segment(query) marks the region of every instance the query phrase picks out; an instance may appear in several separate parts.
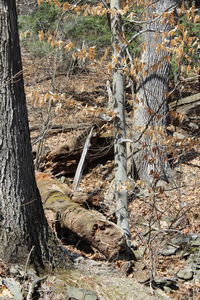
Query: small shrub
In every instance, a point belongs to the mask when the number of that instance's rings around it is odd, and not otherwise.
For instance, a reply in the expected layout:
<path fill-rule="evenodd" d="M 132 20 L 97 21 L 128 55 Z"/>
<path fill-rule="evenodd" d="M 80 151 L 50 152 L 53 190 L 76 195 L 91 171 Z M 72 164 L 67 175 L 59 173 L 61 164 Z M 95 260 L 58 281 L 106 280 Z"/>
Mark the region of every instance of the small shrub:
<path fill-rule="evenodd" d="M 18 17 L 19 29 L 21 31 L 30 31 L 36 33 L 41 30 L 46 31 L 50 30 L 55 28 L 55 24 L 57 21 L 61 12 L 59 8 L 58 7 L 54 5 L 50 5 L 47 3 L 43 3 L 43 4 L 35 9 L 31 15 L 26 15 L 20 16 Z"/>
<path fill-rule="evenodd" d="M 53 53 L 55 50 L 50 44 L 45 41 L 40 41 L 36 39 L 35 40 L 27 41 L 25 45 L 32 54 L 38 57 L 43 57 Z"/>
<path fill-rule="evenodd" d="M 36 9 L 31 15 L 27 15 L 19 16 L 18 20 L 20 32 L 31 32 L 36 35 L 41 29 L 45 32 L 51 32 L 64 41 L 69 39 L 76 43 L 76 47 L 81 47 L 84 40 L 87 46 L 91 46 L 95 45 L 97 51 L 103 47 L 110 45 L 111 39 L 111 35 L 110 31 L 106 17 L 90 16 L 78 16 L 73 14 L 69 12 L 63 15 L 62 21 L 61 18 L 61 11 L 57 6 L 44 3 Z M 48 48 L 48 46 L 44 46 L 44 43 L 37 43 L 36 46 L 41 46 L 44 48 L 40 50 L 43 51 L 45 47 Z M 35 45 L 32 47 L 32 41 L 30 46 L 36 50 Z"/>

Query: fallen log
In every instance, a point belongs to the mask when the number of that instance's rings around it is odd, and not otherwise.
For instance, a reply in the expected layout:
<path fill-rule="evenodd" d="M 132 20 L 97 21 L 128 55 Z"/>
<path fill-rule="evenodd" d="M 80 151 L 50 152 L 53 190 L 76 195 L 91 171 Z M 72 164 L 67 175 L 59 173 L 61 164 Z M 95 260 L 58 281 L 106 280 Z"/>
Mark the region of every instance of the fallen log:
<path fill-rule="evenodd" d="M 87 137 L 91 128 L 88 128 L 76 138 L 73 142 L 69 142 L 61 146 L 54 151 L 46 154 L 41 157 L 40 162 L 40 170 L 45 171 L 53 175 L 60 176 L 67 176 L 74 175 L 76 171 L 79 160 L 80 160 L 84 145 Z M 87 155 L 87 166 L 96 160 L 103 158 L 109 159 L 113 157 L 113 136 L 104 137 L 100 135 L 100 130 L 94 130 L 94 133 L 91 139 L 91 145 Z"/>
<path fill-rule="evenodd" d="M 87 210 L 76 203 L 71 198 L 71 190 L 65 185 L 47 175 L 43 175 L 43 173 L 36 173 L 36 177 L 37 183 L 41 196 L 44 208 L 48 221 L 51 225 L 59 222 L 61 228 L 67 228 L 90 243 L 92 247 L 96 248 L 98 250 L 109 259 L 113 259 L 119 256 L 120 252 L 127 253 L 130 257 L 130 254 L 134 256 L 131 250 L 127 246 L 125 237 L 122 230 L 114 223 L 106 220 L 106 218 L 99 212 L 91 210 Z"/>
<path fill-rule="evenodd" d="M 94 133 L 91 139 L 91 146 L 88 152 L 87 161 L 88 166 L 92 162 L 101 158 L 112 158 L 114 154 L 113 145 L 113 138 L 112 133 L 107 137 L 101 135 L 101 126 L 106 123 L 106 118 L 104 117 L 97 119 L 90 123 L 74 124 L 75 125 L 66 124 L 60 129 L 61 124 L 56 127 L 52 126 L 52 128 L 48 134 L 53 134 L 52 129 L 66 131 L 70 130 L 82 129 L 83 131 L 74 140 L 74 141 L 61 146 L 54 151 L 47 153 L 40 158 L 40 170 L 45 171 L 57 176 L 70 176 L 75 174 L 83 149 L 85 141 L 92 127 L 94 126 Z M 197 132 L 199 129 L 199 122 L 191 119 L 190 114 L 195 111 L 195 116 L 200 106 L 200 93 L 169 103 L 170 115 L 173 125 L 181 127 L 188 131 Z"/>
<path fill-rule="evenodd" d="M 171 123 L 176 126 L 180 127 L 185 130 L 193 133 L 198 134 L 200 125 L 199 122 L 200 104 L 200 93 L 196 93 L 198 94 L 193 95 L 174 101 L 169 104 L 170 112 L 169 112 L 171 119 Z"/>
<path fill-rule="evenodd" d="M 183 98 L 179 99 L 170 103 L 169 106 L 170 110 L 176 109 L 175 110 L 179 113 L 185 113 L 186 115 L 193 109 L 194 109 L 200 105 L 200 93 L 199 93 Z"/>

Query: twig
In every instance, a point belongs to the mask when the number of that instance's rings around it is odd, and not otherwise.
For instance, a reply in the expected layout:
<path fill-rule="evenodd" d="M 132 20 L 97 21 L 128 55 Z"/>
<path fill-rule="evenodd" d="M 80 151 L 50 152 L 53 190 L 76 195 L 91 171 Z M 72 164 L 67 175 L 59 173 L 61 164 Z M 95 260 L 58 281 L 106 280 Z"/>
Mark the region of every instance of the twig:
<path fill-rule="evenodd" d="M 91 126 L 92 123 L 91 122 L 87 122 L 85 123 L 69 124 L 58 124 L 52 125 L 50 129 L 53 130 L 57 130 L 61 129 L 65 131 L 69 130 L 80 129 L 84 129 Z M 34 127 L 30 127 L 30 132 L 37 131 L 41 128 L 38 126 L 32 126 Z"/>
<path fill-rule="evenodd" d="M 28 266 L 28 264 L 30 260 L 31 255 L 35 247 L 36 246 L 33 246 L 30 251 L 27 258 L 25 265 L 24 274 L 26 274 Z"/>
<path fill-rule="evenodd" d="M 122 47 L 121 52 L 127 48 L 130 44 L 135 39 L 140 35 L 144 33 L 150 32 L 161 33 L 165 33 L 163 32 L 152 29 L 143 29 L 145 30 L 141 30 L 141 31 L 136 33 L 136 34 L 131 37 L 132 38 L 128 40 L 127 44 L 124 44 Z M 130 60 L 130 57 L 129 58 Z"/>

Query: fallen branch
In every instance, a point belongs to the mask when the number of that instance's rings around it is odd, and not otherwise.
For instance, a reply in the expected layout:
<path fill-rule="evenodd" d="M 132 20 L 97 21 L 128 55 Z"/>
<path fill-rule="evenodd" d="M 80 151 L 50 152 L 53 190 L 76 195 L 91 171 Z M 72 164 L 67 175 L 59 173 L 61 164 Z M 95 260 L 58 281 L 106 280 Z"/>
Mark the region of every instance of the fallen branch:
<path fill-rule="evenodd" d="M 64 124 L 52 125 L 49 130 L 55 130 L 57 134 L 57 130 L 60 130 L 66 132 L 64 131 L 69 131 L 79 129 L 84 129 L 91 126 L 92 124 L 91 122 L 87 122 L 85 123 L 69 124 Z M 30 132 L 37 131 L 37 130 L 41 130 L 41 127 L 39 126 L 31 126 L 30 128 Z"/>
<path fill-rule="evenodd" d="M 87 158 L 87 153 L 90 145 L 90 141 L 92 136 L 92 134 L 94 127 L 92 127 L 86 140 L 82 154 L 76 171 L 73 183 L 73 187 L 75 191 L 77 190 L 79 183 L 81 179 L 84 167 L 86 156 Z"/>

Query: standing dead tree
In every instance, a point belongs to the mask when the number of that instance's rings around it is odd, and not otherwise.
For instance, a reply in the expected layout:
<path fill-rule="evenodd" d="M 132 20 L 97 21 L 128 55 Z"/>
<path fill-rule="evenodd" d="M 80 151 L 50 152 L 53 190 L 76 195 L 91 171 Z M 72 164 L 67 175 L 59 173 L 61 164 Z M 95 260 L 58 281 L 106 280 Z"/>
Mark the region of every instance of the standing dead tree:
<path fill-rule="evenodd" d="M 133 145 L 135 170 L 140 179 L 149 185 L 154 186 L 160 182 L 168 182 L 169 178 L 170 170 L 169 164 L 166 155 L 165 147 L 163 146 L 163 142 L 166 132 L 168 109 L 167 99 L 168 95 L 168 85 L 170 65 L 170 52 L 167 51 L 167 44 L 163 45 L 163 34 L 166 34 L 173 26 L 175 18 L 174 10 L 179 1 L 175 0 L 159 0 L 149 6 L 149 1 L 145 1 L 147 9 L 145 11 L 143 23 L 144 28 L 144 32 L 142 36 L 143 46 L 143 52 L 141 58 L 141 70 L 139 76 L 139 84 L 137 90 L 137 100 L 134 106 L 133 131 L 134 141 Z"/>

